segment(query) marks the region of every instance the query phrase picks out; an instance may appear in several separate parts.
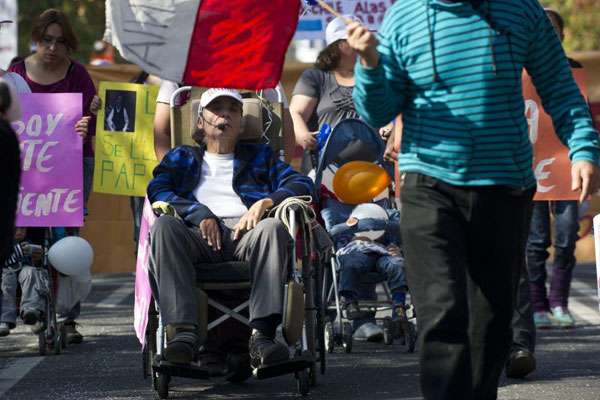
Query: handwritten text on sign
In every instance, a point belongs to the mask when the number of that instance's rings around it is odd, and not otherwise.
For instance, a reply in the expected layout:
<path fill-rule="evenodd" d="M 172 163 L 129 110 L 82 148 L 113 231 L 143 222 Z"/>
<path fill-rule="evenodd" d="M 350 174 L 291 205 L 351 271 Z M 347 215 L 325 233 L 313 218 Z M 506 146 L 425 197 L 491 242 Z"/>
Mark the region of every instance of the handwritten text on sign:
<path fill-rule="evenodd" d="M 83 192 L 82 141 L 74 129 L 75 124 L 81 117 L 81 94 L 68 93 L 46 94 L 20 94 L 24 118 L 13 123 L 13 127 L 19 138 L 21 150 L 21 164 L 22 168 L 21 185 L 18 201 L 17 226 L 83 226 Z"/>
<path fill-rule="evenodd" d="M 97 124 L 96 155 L 94 177 L 94 191 L 98 192 L 132 196 L 145 196 L 147 184 L 152 177 L 152 172 L 157 163 L 153 141 L 153 120 L 158 88 L 154 86 L 126 83 L 100 82 L 99 91 L 104 106 L 98 115 Z"/>
<path fill-rule="evenodd" d="M 335 1 L 325 0 L 330 6 L 343 15 L 351 15 L 357 18 L 367 27 L 373 31 L 377 31 L 382 22 L 386 12 L 397 0 L 339 0 Z M 312 6 L 307 6 L 304 2 L 301 10 L 299 22 L 294 39 L 325 39 L 325 29 L 328 23 L 335 17 L 318 5 Z"/>

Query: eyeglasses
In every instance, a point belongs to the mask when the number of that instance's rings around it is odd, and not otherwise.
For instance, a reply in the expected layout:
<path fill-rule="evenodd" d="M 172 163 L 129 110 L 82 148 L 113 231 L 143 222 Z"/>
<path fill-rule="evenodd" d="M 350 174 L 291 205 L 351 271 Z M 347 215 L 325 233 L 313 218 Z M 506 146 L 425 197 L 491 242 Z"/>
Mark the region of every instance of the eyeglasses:
<path fill-rule="evenodd" d="M 66 47 L 66 41 L 64 37 L 55 37 L 48 35 L 44 35 L 41 40 L 41 44 L 45 47 L 49 48 L 53 46 L 53 45 L 56 47 L 61 46 Z"/>

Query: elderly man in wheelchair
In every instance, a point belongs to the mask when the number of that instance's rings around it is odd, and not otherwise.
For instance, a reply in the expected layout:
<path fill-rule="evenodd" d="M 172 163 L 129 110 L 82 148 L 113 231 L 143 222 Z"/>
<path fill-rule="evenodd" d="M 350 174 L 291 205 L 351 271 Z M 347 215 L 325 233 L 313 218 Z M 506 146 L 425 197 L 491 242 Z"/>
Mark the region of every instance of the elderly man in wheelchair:
<path fill-rule="evenodd" d="M 282 318 L 284 287 L 291 258 L 294 254 L 292 238 L 283 224 L 276 218 L 263 218 L 269 209 L 291 196 L 311 195 L 313 191 L 312 181 L 278 159 L 274 151 L 266 144 L 245 143 L 238 140 L 242 130 L 242 97 L 237 91 L 229 89 L 208 89 L 201 96 L 194 139 L 200 146 L 179 146 L 169 152 L 154 171 L 154 177 L 148 187 L 148 196 L 151 203 L 159 201 L 168 203 L 175 212 L 158 218 L 151 231 L 151 251 L 153 268 L 156 280 L 155 295 L 159 305 L 162 322 L 175 334 L 167 341 L 163 356 L 169 362 L 183 364 L 192 362 L 200 341 L 198 334 L 198 301 L 194 291 L 198 264 L 245 261 L 251 265 L 251 281 L 249 319 L 252 330 L 249 346 L 251 364 L 253 368 L 286 361 L 289 357 L 288 347 L 275 340 L 276 330 Z"/>

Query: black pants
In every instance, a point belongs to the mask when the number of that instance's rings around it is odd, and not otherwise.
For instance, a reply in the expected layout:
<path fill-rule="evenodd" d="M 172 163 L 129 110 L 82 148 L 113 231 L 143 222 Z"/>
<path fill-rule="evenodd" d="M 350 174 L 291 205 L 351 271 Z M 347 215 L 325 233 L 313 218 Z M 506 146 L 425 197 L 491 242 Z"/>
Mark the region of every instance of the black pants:
<path fill-rule="evenodd" d="M 454 186 L 421 174 L 408 173 L 402 189 L 402 209 L 401 232 L 406 258 L 408 280 L 418 316 L 422 392 L 427 400 L 449 399 L 474 400 L 496 399 L 498 381 L 511 345 L 511 324 L 514 294 L 527 235 L 526 222 L 533 191 L 498 186 L 482 187 L 464 187 Z"/>
<path fill-rule="evenodd" d="M 531 302 L 529 276 L 527 265 L 526 248 L 521 252 L 522 258 L 520 262 L 521 267 L 515 295 L 515 306 L 512 323 L 513 335 L 513 341 L 511 351 L 528 350 L 534 353 L 536 342 L 536 330 L 533 317 L 533 307 Z M 530 232 L 530 224 L 533 211 L 533 202 L 526 210 L 528 214 L 524 222 L 526 231 Z"/>

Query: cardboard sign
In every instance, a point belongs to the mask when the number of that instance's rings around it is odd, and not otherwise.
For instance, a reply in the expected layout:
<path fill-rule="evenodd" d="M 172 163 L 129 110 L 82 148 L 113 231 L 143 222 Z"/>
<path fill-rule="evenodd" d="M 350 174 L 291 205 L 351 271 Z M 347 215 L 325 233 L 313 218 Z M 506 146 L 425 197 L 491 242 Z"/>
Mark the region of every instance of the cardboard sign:
<path fill-rule="evenodd" d="M 35 93 L 31 94 L 20 94 L 20 98 L 23 115 L 21 120 L 15 121 L 12 125 L 19 138 L 21 150 L 21 185 L 18 200 L 16 225 L 22 227 L 78 227 L 83 225 L 83 170 L 82 139 L 74 130 L 75 125 L 82 115 L 82 98 L 80 93 L 60 93 L 50 94 Z"/>
<path fill-rule="evenodd" d="M 157 163 L 154 147 L 153 134 L 153 123 L 158 87 L 154 86 L 126 83 L 100 82 L 99 93 L 102 100 L 103 107 L 98 114 L 96 132 L 96 151 L 94 177 L 94 191 L 98 192 L 132 196 L 145 196 L 146 188 L 152 176 L 152 172 Z"/>
<path fill-rule="evenodd" d="M 529 136 L 533 146 L 534 155 L 533 166 L 534 172 L 537 182 L 537 190 L 534 200 L 575 200 L 579 199 L 579 193 L 571 191 L 571 162 L 568 156 L 568 149 L 560 140 L 555 132 L 551 118 L 544 110 L 539 96 L 529 76 L 524 73 L 523 82 L 523 93 L 525 101 L 525 108 L 526 116 L 529 126 Z M 583 95 L 587 98 L 587 92 L 585 84 L 585 75 L 582 68 L 572 69 L 575 79 Z"/>
<path fill-rule="evenodd" d="M 331 1 L 327 0 L 326 2 L 337 11 L 344 15 L 351 15 L 355 16 L 369 29 L 373 31 L 377 31 L 383 20 L 385 13 L 397 0 L 360 0 L 351 0 Z M 294 38 L 295 40 L 302 39 L 325 39 L 325 30 L 328 23 L 336 17 L 325 11 L 320 5 L 308 6 L 303 1 L 300 17 Z"/>

